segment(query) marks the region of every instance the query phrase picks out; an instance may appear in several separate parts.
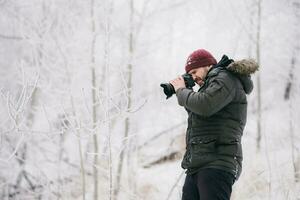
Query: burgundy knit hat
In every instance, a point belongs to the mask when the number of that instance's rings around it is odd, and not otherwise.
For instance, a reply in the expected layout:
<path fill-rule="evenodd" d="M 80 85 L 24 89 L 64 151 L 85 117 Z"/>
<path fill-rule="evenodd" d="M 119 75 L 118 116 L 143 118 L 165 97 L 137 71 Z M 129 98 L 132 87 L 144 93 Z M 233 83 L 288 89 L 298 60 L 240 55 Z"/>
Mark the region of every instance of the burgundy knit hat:
<path fill-rule="evenodd" d="M 196 68 L 203 67 L 215 64 L 217 64 L 217 62 L 215 58 L 213 57 L 211 53 L 203 49 L 199 49 L 190 54 L 189 56 L 186 63 L 185 68 L 187 74 L 190 70 L 191 70 Z"/>

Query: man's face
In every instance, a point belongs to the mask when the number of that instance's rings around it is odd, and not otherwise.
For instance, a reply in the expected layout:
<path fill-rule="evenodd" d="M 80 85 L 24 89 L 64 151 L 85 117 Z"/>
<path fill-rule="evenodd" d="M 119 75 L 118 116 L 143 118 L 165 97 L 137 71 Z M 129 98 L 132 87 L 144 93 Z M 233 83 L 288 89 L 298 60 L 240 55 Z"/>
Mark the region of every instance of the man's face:
<path fill-rule="evenodd" d="M 188 72 L 188 74 L 192 75 L 192 76 L 194 80 L 199 86 L 203 85 L 205 78 L 210 68 L 210 66 L 205 66 L 207 67 L 202 67 L 193 69 Z"/>

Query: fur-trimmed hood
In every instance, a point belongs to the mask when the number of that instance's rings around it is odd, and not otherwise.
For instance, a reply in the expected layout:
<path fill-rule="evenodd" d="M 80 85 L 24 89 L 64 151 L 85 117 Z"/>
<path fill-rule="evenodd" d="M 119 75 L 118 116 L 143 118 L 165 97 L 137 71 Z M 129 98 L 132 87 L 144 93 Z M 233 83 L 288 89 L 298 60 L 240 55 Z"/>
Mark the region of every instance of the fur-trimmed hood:
<path fill-rule="evenodd" d="M 242 59 L 244 60 L 236 61 L 235 61 L 229 64 L 226 68 L 231 71 L 238 74 L 243 75 L 249 75 L 254 74 L 257 70 L 258 72 L 259 67 L 257 63 L 254 59 Z"/>
<path fill-rule="evenodd" d="M 223 55 L 222 59 L 217 63 L 216 67 L 223 67 L 230 71 L 238 77 L 242 84 L 245 92 L 246 94 L 250 94 L 252 92 L 253 88 L 253 83 L 251 79 L 251 74 L 254 74 L 257 70 L 258 72 L 259 67 L 257 63 L 254 59 L 245 59 L 237 61 L 232 61 L 234 60 L 230 59 L 225 55 Z"/>
<path fill-rule="evenodd" d="M 254 59 L 242 59 L 244 60 L 236 61 L 235 61 L 229 64 L 226 68 L 230 71 L 237 75 L 237 76 L 240 80 L 243 86 L 244 90 L 246 94 L 250 94 L 252 92 L 253 88 L 253 83 L 250 75 L 256 73 L 254 72 L 258 71 L 259 67 L 257 63 Z"/>

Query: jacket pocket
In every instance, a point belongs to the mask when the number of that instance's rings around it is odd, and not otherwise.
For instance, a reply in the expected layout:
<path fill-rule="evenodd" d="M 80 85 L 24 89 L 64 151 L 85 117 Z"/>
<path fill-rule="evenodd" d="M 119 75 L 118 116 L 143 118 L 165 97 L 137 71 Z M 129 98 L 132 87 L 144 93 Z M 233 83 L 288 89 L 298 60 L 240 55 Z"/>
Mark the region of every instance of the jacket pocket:
<path fill-rule="evenodd" d="M 190 153 L 188 163 L 188 168 L 196 168 L 201 167 L 215 160 L 216 160 L 216 143 L 217 139 L 216 137 L 208 136 L 197 136 L 190 139 Z"/>
<path fill-rule="evenodd" d="M 221 139 L 220 139 L 217 145 L 217 151 L 219 155 L 238 157 L 242 158 L 242 151 L 241 142 L 237 139 L 227 138 L 223 138 Z"/>

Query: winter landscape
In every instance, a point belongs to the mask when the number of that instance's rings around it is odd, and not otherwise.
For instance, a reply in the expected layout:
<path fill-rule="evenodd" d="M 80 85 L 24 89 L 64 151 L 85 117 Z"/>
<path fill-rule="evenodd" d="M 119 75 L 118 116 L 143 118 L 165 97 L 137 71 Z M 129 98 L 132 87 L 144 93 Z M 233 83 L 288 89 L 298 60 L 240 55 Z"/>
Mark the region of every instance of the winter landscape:
<path fill-rule="evenodd" d="M 232 200 L 300 200 L 300 81 L 298 77 L 300 53 L 300 0 L 294 0 L 163 0 L 26 0 L 0 0 L 0 191 L 0 200 L 16 199 L 21 200 L 33 199 L 46 200 L 180 200 L 185 174 L 180 165 L 185 148 L 185 133 L 187 125 L 187 114 L 183 107 L 179 106 L 175 95 L 166 100 L 160 84 L 171 80 L 184 73 L 184 66 L 188 55 L 196 49 L 204 48 L 210 51 L 219 61 L 224 54 L 235 60 L 252 57 L 259 63 L 260 69 L 253 77 L 254 91 L 248 97 L 248 118 L 242 141 L 244 157 L 242 175 L 233 187 Z"/>

